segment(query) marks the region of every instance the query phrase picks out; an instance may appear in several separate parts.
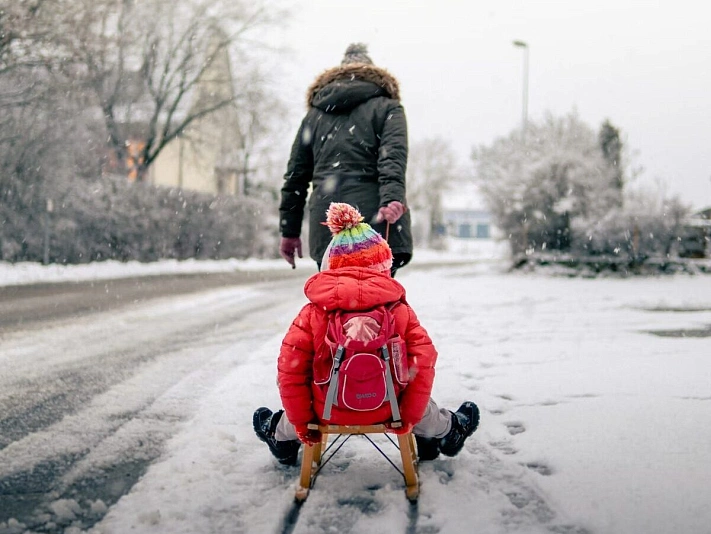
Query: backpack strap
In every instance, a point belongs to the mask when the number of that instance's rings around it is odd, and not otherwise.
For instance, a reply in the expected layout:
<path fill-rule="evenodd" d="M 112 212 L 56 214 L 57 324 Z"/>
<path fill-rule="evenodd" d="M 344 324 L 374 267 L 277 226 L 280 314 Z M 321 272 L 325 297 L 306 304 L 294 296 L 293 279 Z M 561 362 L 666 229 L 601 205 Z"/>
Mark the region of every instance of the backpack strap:
<path fill-rule="evenodd" d="M 335 354 L 332 374 L 326 396 L 323 413 L 323 419 L 326 420 L 330 419 L 332 406 L 336 403 L 340 368 L 340 367 L 345 349 L 342 345 L 339 345 Z"/>
<path fill-rule="evenodd" d="M 395 391 L 393 379 L 390 362 L 391 358 L 389 352 L 387 342 L 383 347 L 383 355 L 386 365 L 386 382 L 387 392 L 391 407 L 393 422 L 401 422 L 401 416 Z M 385 306 L 386 316 L 389 321 L 388 341 L 394 330 L 394 309 L 404 301 L 398 300 Z"/>
<path fill-rule="evenodd" d="M 401 418 L 391 370 L 390 361 L 390 354 L 386 343 L 382 348 L 382 353 L 385 364 L 386 381 L 387 395 L 390 403 L 393 421 L 398 423 L 401 419 Z"/>

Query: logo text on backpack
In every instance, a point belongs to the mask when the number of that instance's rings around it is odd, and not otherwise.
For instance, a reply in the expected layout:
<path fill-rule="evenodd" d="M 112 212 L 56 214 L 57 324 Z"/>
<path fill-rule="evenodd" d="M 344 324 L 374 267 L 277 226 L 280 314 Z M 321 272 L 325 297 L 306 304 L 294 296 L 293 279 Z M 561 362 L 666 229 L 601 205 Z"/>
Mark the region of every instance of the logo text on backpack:
<path fill-rule="evenodd" d="M 377 397 L 377 393 L 372 392 L 374 393 L 356 393 L 355 397 L 359 400 L 364 399 L 373 398 Z"/>

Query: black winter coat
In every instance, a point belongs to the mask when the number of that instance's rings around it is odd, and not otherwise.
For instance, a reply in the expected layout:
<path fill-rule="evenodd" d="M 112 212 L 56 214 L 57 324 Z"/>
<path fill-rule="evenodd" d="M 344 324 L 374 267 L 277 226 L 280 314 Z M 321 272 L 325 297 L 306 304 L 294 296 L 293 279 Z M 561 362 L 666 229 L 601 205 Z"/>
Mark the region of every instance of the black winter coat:
<path fill-rule="evenodd" d="M 345 202 L 357 207 L 368 223 L 384 236 L 386 223 L 374 223 L 379 208 L 397 200 L 406 206 L 407 126 L 404 110 L 399 100 L 399 87 L 396 79 L 386 71 L 372 65 L 350 64 L 328 70 L 316 79 L 309 89 L 307 97 L 309 108 L 294 141 L 281 193 L 280 216 L 280 230 L 283 237 L 299 237 L 310 183 L 312 187 L 309 198 L 309 249 L 311 258 L 320 263 L 331 237 L 328 228 L 321 224 L 326 218 L 326 212 L 331 202 Z M 390 228 L 388 241 L 393 253 L 412 253 L 412 240 L 409 211 Z"/>

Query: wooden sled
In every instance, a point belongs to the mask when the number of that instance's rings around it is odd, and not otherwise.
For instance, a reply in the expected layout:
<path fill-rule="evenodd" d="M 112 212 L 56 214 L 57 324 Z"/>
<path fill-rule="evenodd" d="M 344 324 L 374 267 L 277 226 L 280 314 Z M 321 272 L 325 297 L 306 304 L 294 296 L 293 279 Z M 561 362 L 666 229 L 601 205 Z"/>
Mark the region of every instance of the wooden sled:
<path fill-rule="evenodd" d="M 419 494 L 419 481 L 417 467 L 417 458 L 414 437 L 411 432 L 397 436 L 397 445 L 388 433 L 388 438 L 395 447 L 399 449 L 402 462 L 402 470 L 369 438 L 367 434 L 386 434 L 386 428 L 384 424 L 347 426 L 343 425 L 326 425 L 308 424 L 309 429 L 320 430 L 322 434 L 322 442 L 313 446 L 306 445 L 304 449 L 301 467 L 300 479 L 296 489 L 295 499 L 299 502 L 305 501 L 321 468 L 335 455 L 343 444 L 353 435 L 362 435 L 369 441 L 404 478 L 406 496 L 409 501 L 416 502 Z M 325 454 L 340 440 L 340 445 L 324 459 Z M 328 446 L 329 435 L 336 435 L 335 440 Z M 345 439 L 339 440 L 345 435 Z"/>

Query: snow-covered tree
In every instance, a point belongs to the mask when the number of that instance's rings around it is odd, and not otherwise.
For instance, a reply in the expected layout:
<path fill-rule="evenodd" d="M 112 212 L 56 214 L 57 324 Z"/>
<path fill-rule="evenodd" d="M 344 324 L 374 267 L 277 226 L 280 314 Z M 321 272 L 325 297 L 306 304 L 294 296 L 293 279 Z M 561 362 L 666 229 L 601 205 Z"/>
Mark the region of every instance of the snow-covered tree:
<path fill-rule="evenodd" d="M 678 196 L 670 195 L 663 182 L 645 186 L 637 185 L 625 187 L 622 206 L 615 206 L 602 217 L 595 219 L 582 219 L 575 222 L 571 229 L 573 237 L 573 251 L 579 255 L 605 255 L 629 258 L 634 261 L 639 261 L 652 256 L 667 258 L 677 255 L 680 237 L 684 235 L 684 222 L 690 211 L 689 207 L 683 204 Z"/>
<path fill-rule="evenodd" d="M 69 88 L 66 78 L 41 61 L 40 46 L 34 45 L 44 38 L 46 28 L 40 12 L 45 4 L 45 0 L 34 0 L 23 2 L 6 2 L 0 9 L 0 259 L 26 257 L 28 251 L 33 250 L 32 255 L 41 259 L 48 202 L 56 199 L 58 191 L 65 187 L 68 181 L 86 172 L 99 173 L 97 147 L 104 138 L 103 133 L 91 132 L 91 120 L 87 120 L 81 100 Z"/>
<path fill-rule="evenodd" d="M 145 142 L 138 157 L 141 174 L 174 136 L 187 137 L 192 124 L 209 116 L 235 117 L 234 135 L 224 135 L 221 141 L 234 148 L 253 184 L 267 162 L 265 140 L 279 110 L 278 102 L 264 92 L 263 59 L 275 53 L 260 40 L 284 15 L 276 0 L 30 0 L 4 3 L 0 10 L 0 259 L 11 261 L 41 261 L 46 227 L 51 227 L 49 259 L 53 262 L 75 262 L 109 258 L 152 260 L 161 257 L 227 257 L 263 253 L 268 249 L 258 232 L 270 232 L 276 224 L 254 215 L 266 204 L 260 199 L 215 198 L 210 195 L 178 194 L 143 184 L 133 187 L 109 178 L 100 184 L 100 163 L 108 148 L 117 162 L 123 162 L 129 138 L 136 137 Z M 233 59 L 228 68 L 212 69 L 227 57 Z M 48 201 L 52 201 L 53 214 L 47 215 Z"/>
<path fill-rule="evenodd" d="M 598 139 L 603 155 L 609 166 L 615 170 L 614 186 L 619 190 L 619 196 L 620 204 L 622 201 L 622 193 L 625 181 L 623 155 L 623 143 L 621 138 L 619 129 L 612 125 L 609 120 L 605 120 L 601 126 L 598 135 Z"/>
<path fill-rule="evenodd" d="M 526 136 L 521 136 L 520 131 L 513 131 L 509 136 L 497 139 L 491 146 L 482 146 L 474 150 L 473 157 L 476 168 L 475 177 L 486 205 L 491 211 L 495 223 L 509 238 L 513 252 L 518 253 L 526 250 L 567 249 L 570 245 L 570 228 L 572 220 L 601 218 L 616 203 L 618 196 L 616 168 L 608 164 L 599 145 L 597 134 L 574 113 L 561 117 L 555 117 L 549 113 L 542 121 L 529 121 Z"/>

